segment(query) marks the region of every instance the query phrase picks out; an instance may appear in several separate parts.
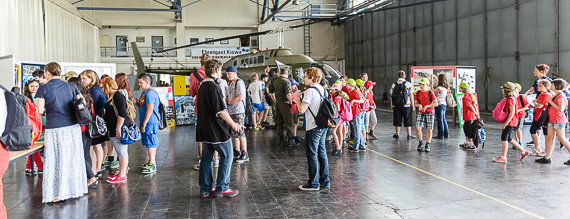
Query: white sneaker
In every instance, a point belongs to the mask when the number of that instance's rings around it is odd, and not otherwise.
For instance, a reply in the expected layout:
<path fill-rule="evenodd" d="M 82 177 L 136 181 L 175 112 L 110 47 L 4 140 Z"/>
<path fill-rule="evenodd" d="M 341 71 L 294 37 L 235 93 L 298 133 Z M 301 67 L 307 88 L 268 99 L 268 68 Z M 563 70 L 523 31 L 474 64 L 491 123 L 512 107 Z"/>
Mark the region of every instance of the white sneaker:
<path fill-rule="evenodd" d="M 193 167 L 193 169 L 198 170 L 200 169 L 200 159 L 197 165 L 196 163 Z"/>

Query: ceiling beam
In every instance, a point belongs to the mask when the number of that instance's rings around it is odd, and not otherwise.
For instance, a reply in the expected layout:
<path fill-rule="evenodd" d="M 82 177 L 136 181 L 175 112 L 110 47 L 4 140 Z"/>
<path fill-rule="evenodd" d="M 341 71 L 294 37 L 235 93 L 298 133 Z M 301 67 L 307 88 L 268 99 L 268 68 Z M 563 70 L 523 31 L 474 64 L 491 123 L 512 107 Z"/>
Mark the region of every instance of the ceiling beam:
<path fill-rule="evenodd" d="M 262 20 L 261 24 L 264 24 L 265 23 L 273 17 L 284 7 L 292 1 L 293 0 L 286 0 L 286 1 L 270 14 L 263 20 Z"/>

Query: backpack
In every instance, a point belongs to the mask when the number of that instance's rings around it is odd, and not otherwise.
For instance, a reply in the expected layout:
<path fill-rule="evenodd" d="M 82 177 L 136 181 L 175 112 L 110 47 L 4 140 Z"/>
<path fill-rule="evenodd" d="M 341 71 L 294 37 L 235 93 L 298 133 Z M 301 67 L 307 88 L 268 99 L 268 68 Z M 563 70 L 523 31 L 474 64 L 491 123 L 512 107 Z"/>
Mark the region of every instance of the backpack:
<path fill-rule="evenodd" d="M 244 101 L 245 113 L 247 115 L 251 115 L 254 111 L 253 102 L 251 96 L 247 90 L 246 88 L 246 95 L 243 101 Z M 237 79 L 239 80 L 234 83 L 234 89 L 236 89 L 239 82 L 240 81 L 244 81 L 241 79 Z M 245 82 L 244 83 L 245 85 Z"/>
<path fill-rule="evenodd" d="M 158 114 L 157 112 L 153 110 L 153 114 L 156 116 L 159 121 L 159 130 L 163 130 L 164 129 L 168 126 L 166 118 L 166 110 L 164 105 L 160 100 L 160 98 L 159 97 Z M 151 92 L 155 92 L 157 95 L 158 97 L 158 93 L 155 90 L 151 89 L 150 90 Z M 146 101 L 146 93 L 145 95 L 145 103 Z"/>
<path fill-rule="evenodd" d="M 42 130 L 41 116 L 37 107 L 30 99 L 22 95 L 11 92 L 0 85 L 0 88 L 5 90 L 5 96 L 7 108 L 7 114 L 9 115 L 6 120 L 6 124 L 5 129 L 1 136 L 0 141 L 8 151 L 17 151 L 29 149 L 33 145 L 34 145 L 39 138 Z"/>
<path fill-rule="evenodd" d="M 328 94 L 324 96 L 320 94 L 317 88 L 311 86 L 309 89 L 312 88 L 316 90 L 319 94 L 323 100 L 320 104 L 317 116 L 316 116 L 309 107 L 309 111 L 313 116 L 317 127 L 321 128 L 325 128 L 334 127 L 338 126 L 340 119 L 338 111 L 336 106 L 333 101 Z"/>
<path fill-rule="evenodd" d="M 370 103 L 368 99 L 366 97 L 366 93 L 363 93 L 362 97 L 364 100 L 364 101 L 361 105 L 361 107 L 362 111 L 367 112 L 370 110 Z"/>
<path fill-rule="evenodd" d="M 520 111 L 518 117 L 519 115 L 519 118 L 525 117 L 524 118 L 528 117 L 528 109 L 524 111 Z M 526 106 L 524 105 L 523 96 L 521 95 L 519 95 L 519 100 L 521 104 L 522 107 Z"/>
<path fill-rule="evenodd" d="M 506 105 L 508 98 L 503 98 L 495 107 L 493 111 L 492 110 L 493 117 L 496 121 L 501 122 L 505 122 L 508 116 L 508 112 L 504 112 L 504 109 Z"/>
<path fill-rule="evenodd" d="M 406 88 L 406 82 L 400 83 L 394 82 L 394 87 L 392 90 L 392 103 L 394 107 L 402 108 L 406 103 L 407 101 L 406 102 L 408 95 L 408 91 Z"/>
<path fill-rule="evenodd" d="M 339 117 L 344 121 L 351 121 L 353 120 L 353 116 L 351 107 L 349 102 L 343 98 L 339 98 L 341 99 L 340 107 L 341 109 L 339 113 Z"/>

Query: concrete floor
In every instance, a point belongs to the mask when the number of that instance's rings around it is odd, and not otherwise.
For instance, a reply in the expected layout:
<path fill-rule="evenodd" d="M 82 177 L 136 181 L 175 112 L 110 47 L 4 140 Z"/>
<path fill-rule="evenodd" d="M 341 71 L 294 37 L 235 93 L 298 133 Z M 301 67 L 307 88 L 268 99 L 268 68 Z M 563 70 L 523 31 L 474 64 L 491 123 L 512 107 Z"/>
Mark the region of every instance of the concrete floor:
<path fill-rule="evenodd" d="M 199 199 L 198 172 L 191 168 L 197 161 L 197 148 L 194 142 L 194 126 L 179 127 L 170 131 L 161 131 L 159 135 L 161 143 L 158 154 L 158 173 L 152 176 L 144 176 L 139 173 L 138 165 L 146 160 L 145 150 L 139 143 L 131 145 L 129 150 L 131 166 L 128 183 L 121 185 L 110 185 L 103 180 L 108 174 L 104 174 L 99 186 L 83 197 L 55 205 L 41 204 L 42 176 L 24 176 L 24 160 L 11 165 L 4 177 L 4 198 L 9 218 L 240 218 L 497 218 L 501 217 L 516 218 L 570 218 L 570 213 L 565 205 L 569 202 L 570 186 L 570 167 L 562 164 L 570 157 L 565 150 L 555 149 L 552 164 L 536 164 L 532 156 L 521 162 L 516 150 L 509 150 L 509 164 L 492 163 L 492 159 L 500 154 L 500 131 L 496 122 L 486 119 L 488 138 L 485 149 L 474 151 L 463 151 L 457 146 L 465 139 L 459 127 L 451 127 L 451 138 L 444 140 L 433 140 L 431 153 L 416 152 L 417 140 L 392 139 L 393 131 L 391 113 L 378 111 L 379 123 L 376 129 L 378 140 L 369 141 L 369 151 L 354 154 L 346 152 L 341 157 L 329 156 L 332 188 L 313 192 L 300 191 L 297 187 L 308 179 L 304 146 L 293 148 L 282 148 L 276 145 L 277 138 L 274 130 L 248 133 L 249 139 L 250 161 L 245 164 L 233 164 L 230 187 L 240 190 L 239 196 L 232 199 Z"/>

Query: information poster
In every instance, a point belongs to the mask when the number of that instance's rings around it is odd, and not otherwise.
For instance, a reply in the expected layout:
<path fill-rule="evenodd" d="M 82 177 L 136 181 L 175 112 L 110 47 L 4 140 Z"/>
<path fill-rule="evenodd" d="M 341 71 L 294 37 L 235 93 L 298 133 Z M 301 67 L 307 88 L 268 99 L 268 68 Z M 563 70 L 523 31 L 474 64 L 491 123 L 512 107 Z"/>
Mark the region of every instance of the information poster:
<path fill-rule="evenodd" d="M 154 90 L 158 93 L 161 103 L 165 106 L 166 110 L 166 115 L 167 119 L 168 127 L 174 127 L 175 122 L 174 121 L 174 102 L 172 88 L 170 87 L 153 87 Z"/>
<path fill-rule="evenodd" d="M 45 65 L 44 64 L 30 63 L 21 63 L 21 73 L 22 77 L 21 83 L 21 87 L 24 88 L 24 86 L 27 82 L 29 79 L 33 77 L 33 72 L 39 69 L 42 70 L 43 70 Z"/>
<path fill-rule="evenodd" d="M 469 89 L 471 93 L 475 93 L 476 89 L 476 68 L 474 67 L 461 67 L 457 66 L 456 69 L 456 73 L 455 82 L 458 86 L 460 83 L 465 82 L 469 85 Z M 455 90 L 456 94 L 460 94 L 462 95 L 456 95 L 457 105 L 458 114 L 459 116 L 460 126 L 463 127 L 464 122 L 462 118 L 463 118 L 462 114 L 463 110 L 462 101 L 464 94 L 463 96 L 459 91 L 459 87 L 455 87 Z M 476 94 L 475 97 L 477 97 Z"/>
<path fill-rule="evenodd" d="M 190 96 L 176 96 L 174 97 L 175 103 L 175 112 L 176 124 L 177 126 L 182 125 L 191 125 L 195 124 L 196 117 L 195 110 L 194 102 L 194 98 Z"/>

